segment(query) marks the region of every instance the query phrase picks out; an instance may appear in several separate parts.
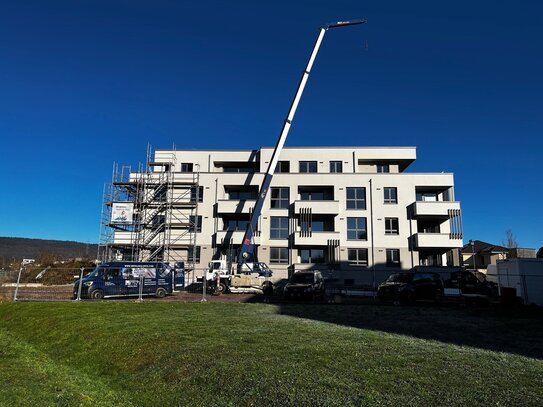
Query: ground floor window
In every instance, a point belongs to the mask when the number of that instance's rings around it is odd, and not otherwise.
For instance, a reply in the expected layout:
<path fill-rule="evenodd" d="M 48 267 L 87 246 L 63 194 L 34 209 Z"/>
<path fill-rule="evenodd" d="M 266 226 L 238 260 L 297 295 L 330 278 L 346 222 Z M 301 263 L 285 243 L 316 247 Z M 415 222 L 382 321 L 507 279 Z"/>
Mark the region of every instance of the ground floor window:
<path fill-rule="evenodd" d="M 273 264 L 287 264 L 289 263 L 288 254 L 288 248 L 284 247 L 271 247 L 270 250 L 270 263 Z"/>
<path fill-rule="evenodd" d="M 368 266 L 368 249 L 364 248 L 360 248 L 358 249 L 348 249 L 348 260 L 350 265 Z"/>
<path fill-rule="evenodd" d="M 324 251 L 323 249 L 301 249 L 300 251 L 301 263 L 323 263 L 325 262 Z"/>
<path fill-rule="evenodd" d="M 386 249 L 386 265 L 390 267 L 399 267 L 400 265 L 400 253 L 399 249 Z"/>

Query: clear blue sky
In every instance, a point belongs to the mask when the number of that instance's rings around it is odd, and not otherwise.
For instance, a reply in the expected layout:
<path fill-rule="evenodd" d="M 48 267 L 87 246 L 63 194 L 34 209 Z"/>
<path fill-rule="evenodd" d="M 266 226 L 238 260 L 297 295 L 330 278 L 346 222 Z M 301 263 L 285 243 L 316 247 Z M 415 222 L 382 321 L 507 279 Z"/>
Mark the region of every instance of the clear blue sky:
<path fill-rule="evenodd" d="M 418 146 L 418 159 L 410 171 L 455 172 L 456 196 L 462 203 L 465 237 L 500 243 L 510 227 L 523 247 L 543 246 L 543 98 L 543 2 L 458 1 L 452 2 L 358 1 L 170 1 L 0 0 L 0 119 L 2 191 L 0 201 L 0 235 L 97 242 L 103 183 L 110 180 L 113 160 L 132 165 L 145 160 L 146 143 L 163 148 L 253 148 L 274 144 L 319 26 L 329 21 L 367 17 L 369 25 L 334 31 L 327 35 L 286 145 L 362 145 Z"/>

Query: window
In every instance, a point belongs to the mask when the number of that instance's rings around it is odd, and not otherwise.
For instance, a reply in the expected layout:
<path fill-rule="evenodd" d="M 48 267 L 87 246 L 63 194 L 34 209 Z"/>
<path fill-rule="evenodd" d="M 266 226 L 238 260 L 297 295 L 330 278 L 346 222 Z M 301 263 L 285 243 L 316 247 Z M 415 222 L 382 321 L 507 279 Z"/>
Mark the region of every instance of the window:
<path fill-rule="evenodd" d="M 258 195 L 257 191 L 230 190 L 228 193 L 229 200 L 256 200 L 257 195 Z"/>
<path fill-rule="evenodd" d="M 347 200 L 346 199 L 347 209 L 366 209 L 365 192 L 365 187 L 353 187 L 351 188 L 346 188 Z"/>
<path fill-rule="evenodd" d="M 278 161 L 275 171 L 277 173 L 289 173 L 290 171 L 290 162 L 288 161 Z"/>
<path fill-rule="evenodd" d="M 301 263 L 323 263 L 325 262 L 324 251 L 323 249 L 301 249 L 300 251 Z"/>
<path fill-rule="evenodd" d="M 275 188 L 271 187 L 271 209 L 288 209 L 289 203 L 289 187 L 279 187 Z"/>
<path fill-rule="evenodd" d="M 201 232 L 202 230 L 202 216 L 199 215 L 197 218 L 193 215 L 190 215 L 189 218 L 189 223 L 190 223 L 189 227 L 189 231 L 194 232 L 196 225 L 196 232 Z"/>
<path fill-rule="evenodd" d="M 199 186 L 197 189 L 194 185 L 192 188 L 191 186 L 191 191 L 190 202 L 194 203 L 197 199 L 197 191 L 198 193 L 198 202 L 203 202 L 203 186 Z"/>
<path fill-rule="evenodd" d="M 249 220 L 232 219 L 228 219 L 230 220 L 225 221 L 225 226 L 227 231 L 245 231 L 250 222 Z"/>
<path fill-rule="evenodd" d="M 388 235 L 398 235 L 399 233 L 399 222 L 398 218 L 385 218 L 385 234 Z"/>
<path fill-rule="evenodd" d="M 330 173 L 342 173 L 342 161 L 330 161 Z"/>
<path fill-rule="evenodd" d="M 193 163 L 181 163 L 181 172 L 193 172 Z"/>
<path fill-rule="evenodd" d="M 367 240 L 366 217 L 347 217 L 347 240 Z"/>
<path fill-rule="evenodd" d="M 389 204 L 397 204 L 397 188 L 395 187 L 384 187 L 384 203 Z"/>
<path fill-rule="evenodd" d="M 334 200 L 334 191 L 333 187 L 324 186 L 320 187 L 315 187 L 311 188 L 304 187 L 300 187 L 299 191 L 300 195 L 300 199 L 304 201 L 311 201 Z"/>
<path fill-rule="evenodd" d="M 252 173 L 256 172 L 254 167 L 236 166 L 224 166 L 223 168 L 223 172 L 228 173 Z"/>
<path fill-rule="evenodd" d="M 399 267 L 400 265 L 400 253 L 399 249 L 386 249 L 386 265 L 392 267 Z"/>
<path fill-rule="evenodd" d="M 362 249 L 348 249 L 348 260 L 350 265 L 355 265 L 368 266 L 368 249 L 364 248 L 360 248 Z"/>
<path fill-rule="evenodd" d="M 199 246 L 188 247 L 187 259 L 189 262 L 200 263 L 200 257 L 201 247 Z M 196 254 L 196 256 L 194 256 L 194 251 Z"/>
<path fill-rule="evenodd" d="M 316 173 L 317 171 L 317 161 L 300 161 L 299 164 L 299 172 L 302 173 Z"/>
<path fill-rule="evenodd" d="M 288 217 L 281 217 L 272 216 L 270 219 L 270 239 L 288 239 Z"/>
<path fill-rule="evenodd" d="M 284 247 L 271 247 L 270 250 L 270 263 L 275 264 L 288 264 L 289 261 L 288 256 L 288 248 Z"/>
<path fill-rule="evenodd" d="M 377 173 L 389 173 L 390 171 L 389 165 L 387 164 L 378 164 L 377 167 Z"/>
<path fill-rule="evenodd" d="M 438 201 L 438 194 L 435 192 L 417 192 L 416 195 L 416 201 Z"/>

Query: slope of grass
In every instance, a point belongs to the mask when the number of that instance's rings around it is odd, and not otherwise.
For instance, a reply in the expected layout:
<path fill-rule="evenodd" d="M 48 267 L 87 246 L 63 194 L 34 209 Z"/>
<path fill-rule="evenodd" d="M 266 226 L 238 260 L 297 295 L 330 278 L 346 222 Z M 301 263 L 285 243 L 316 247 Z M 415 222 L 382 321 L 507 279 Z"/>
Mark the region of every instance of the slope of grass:
<path fill-rule="evenodd" d="M 331 405 L 543 405 L 543 363 L 541 359 L 465 346 L 356 326 L 356 319 L 364 320 L 374 312 L 395 312 L 393 307 L 306 306 L 300 305 L 277 306 L 261 304 L 152 302 L 137 304 L 130 302 L 105 302 L 97 303 L 0 303 L 0 405 L 156 406 L 161 405 Z M 455 310 L 431 310 L 427 312 L 442 312 L 444 319 Z M 455 326 L 462 331 L 462 319 L 457 319 Z M 326 314 L 326 322 L 319 320 L 319 313 Z M 416 318 L 425 318 L 423 308 Z M 340 324 L 330 322 L 335 316 Z M 536 317 L 532 322 L 537 324 L 542 322 Z"/>

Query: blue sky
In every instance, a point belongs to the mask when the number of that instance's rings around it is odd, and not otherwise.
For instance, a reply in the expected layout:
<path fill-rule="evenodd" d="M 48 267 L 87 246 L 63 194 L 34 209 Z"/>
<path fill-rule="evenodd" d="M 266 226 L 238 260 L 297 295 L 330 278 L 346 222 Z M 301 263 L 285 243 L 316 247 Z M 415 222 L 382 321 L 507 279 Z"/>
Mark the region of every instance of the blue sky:
<path fill-rule="evenodd" d="M 147 143 L 163 148 L 256 148 L 274 144 L 319 26 L 330 21 L 367 17 L 369 24 L 331 32 L 326 36 L 286 145 L 363 145 L 417 146 L 418 158 L 410 171 L 455 172 L 456 198 L 462 202 L 465 238 L 501 243 L 507 229 L 512 229 L 522 247 L 543 246 L 543 188 L 541 164 L 543 160 L 543 31 L 541 2 L 459 1 L 454 2 L 354 1 L 132 1 L 32 1 L 0 1 L 0 118 L 2 193 L 0 200 L 0 235 L 97 242 L 103 183 L 110 181 L 112 161 L 135 165 L 144 160 Z"/>

